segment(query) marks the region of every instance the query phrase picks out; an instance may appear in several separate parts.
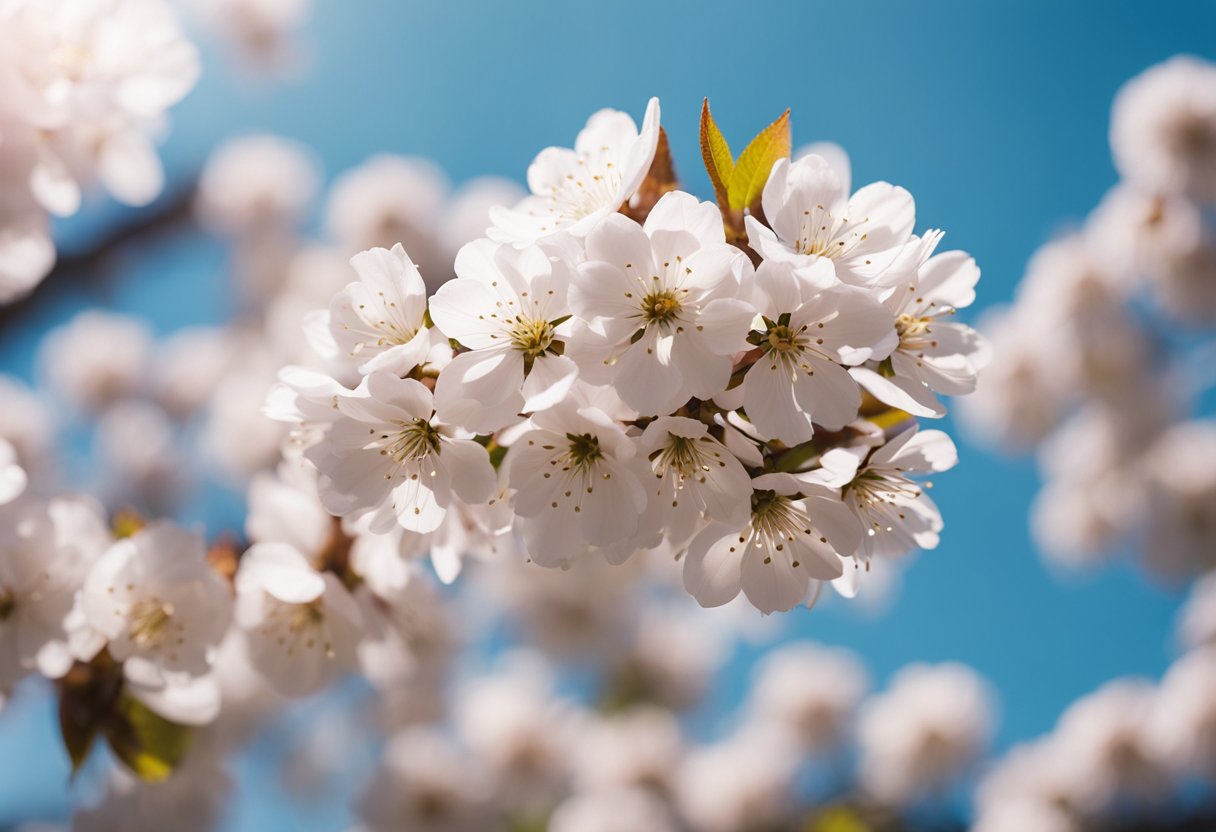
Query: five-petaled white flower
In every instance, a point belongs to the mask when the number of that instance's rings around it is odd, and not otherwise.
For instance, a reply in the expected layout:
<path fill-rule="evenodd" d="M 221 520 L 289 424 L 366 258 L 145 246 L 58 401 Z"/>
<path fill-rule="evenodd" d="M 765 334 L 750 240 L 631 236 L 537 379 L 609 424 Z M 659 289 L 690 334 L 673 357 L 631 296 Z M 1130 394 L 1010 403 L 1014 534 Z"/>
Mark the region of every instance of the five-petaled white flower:
<path fill-rule="evenodd" d="M 821 260 L 805 269 L 795 269 L 788 263 L 766 262 L 757 270 L 753 298 L 763 322 L 755 340 L 762 352 L 743 380 L 743 405 L 749 419 L 764 436 L 793 445 L 812 439 L 814 423 L 836 431 L 855 418 L 862 399 L 857 384 L 842 365 L 856 365 L 873 358 L 885 358 L 898 342 L 891 314 L 866 292 L 845 285 L 824 289 L 814 275 L 830 272 L 830 266 Z"/>
<path fill-rule="evenodd" d="M 329 310 L 329 330 L 337 347 L 339 357 L 351 362 L 364 375 L 383 369 L 403 376 L 424 363 L 432 344 L 432 336 L 424 321 L 427 304 L 427 290 L 420 273 L 399 243 L 390 250 L 375 248 L 356 254 L 350 261 L 360 278 L 334 297 Z"/>
<path fill-rule="evenodd" d="M 751 277 L 751 264 L 739 249 L 727 245 L 718 208 L 679 191 L 660 198 L 643 226 L 618 215 L 605 218 L 586 238 L 587 262 L 580 264 L 570 291 L 570 306 L 586 325 L 572 355 L 587 380 L 613 384 L 623 400 L 643 415 L 667 415 L 694 396 L 705 400 L 724 390 L 730 378 L 732 356 L 749 348 L 745 338 L 755 311 L 738 297 L 742 282 Z"/>
<path fill-rule="evenodd" d="M 711 520 L 732 525 L 742 525 L 749 518 L 751 489 L 749 476 L 740 461 L 721 443 L 711 436 L 705 423 L 690 418 L 671 416 L 658 418 L 647 426 L 638 441 L 639 451 L 649 459 L 655 478 L 648 483 L 665 515 L 665 537 L 676 550 L 681 550 L 704 523 Z"/>
<path fill-rule="evenodd" d="M 889 364 L 881 365 L 875 359 L 850 371 L 854 378 L 874 396 L 885 403 L 918 416 L 941 417 L 946 410 L 934 394 L 965 395 L 974 391 L 978 372 L 987 365 L 990 355 L 987 341 L 970 326 L 948 321 L 957 309 L 967 307 L 974 299 L 974 287 L 980 275 L 974 260 L 963 251 L 949 251 L 929 258 L 914 273 L 885 292 L 882 301 L 894 319 L 899 344 L 889 357 Z M 939 235 L 930 235 L 927 247 L 930 251 Z"/>
<path fill-rule="evenodd" d="M 344 584 L 331 571 L 317 572 L 298 549 L 287 543 L 256 543 L 242 557 L 236 579 L 236 621 L 246 634 L 251 662 L 275 691 L 288 696 L 301 696 L 312 692 L 357 666 L 357 646 L 362 632 L 360 611 Z"/>
<path fill-rule="evenodd" d="M 565 295 L 571 275 L 563 259 L 550 257 L 536 245 L 521 250 L 480 239 L 461 248 L 455 263 L 457 279 L 444 284 L 430 301 L 431 317 L 444 334 L 470 349 L 454 358 L 442 371 L 436 386 L 437 406 L 449 421 L 475 431 L 488 433 L 506 426 L 520 413 L 542 410 L 563 399 L 578 374 L 574 362 L 564 356 L 563 323 L 570 317 Z"/>
<path fill-rule="evenodd" d="M 122 664 L 130 692 L 158 713 L 176 721 L 206 723 L 219 711 L 218 687 L 210 675 L 211 657 L 228 628 L 232 601 L 229 588 L 208 563 L 201 537 L 167 523 L 157 523 L 113 544 L 94 565 L 84 583 L 81 602 L 86 624 L 107 640 L 109 653 Z"/>
<path fill-rule="evenodd" d="M 366 377 L 356 391 L 335 397 L 339 416 L 329 428 L 325 442 L 309 448 L 305 455 L 320 471 L 319 494 L 327 510 L 339 516 L 368 512 L 369 531 L 385 532 L 398 522 L 406 530 L 424 533 L 434 531 L 441 523 L 454 496 L 473 504 L 485 502 L 494 490 L 496 477 L 486 449 L 442 422 L 435 413 L 432 392 L 420 382 L 377 371 Z"/>
<path fill-rule="evenodd" d="M 640 517 L 647 505 L 646 493 L 633 464 L 637 450 L 620 425 L 596 407 L 577 407 L 570 401 L 532 417 L 534 428 L 511 445 L 506 458 L 509 485 L 515 490 L 514 508 L 527 551 L 535 562 L 543 566 L 565 565 L 592 546 L 606 547 L 627 539 L 638 532 Z"/>
<path fill-rule="evenodd" d="M 750 215 L 746 220 L 749 244 L 765 259 L 791 263 L 801 270 L 824 259 L 834 267 L 831 271 L 815 270 L 813 274 L 823 286 L 831 284 L 833 277 L 850 284 L 869 285 L 882 280 L 909 240 L 914 226 L 915 208 L 912 196 L 903 188 L 884 182 L 868 184 L 850 197 L 837 169 L 821 156 L 812 154 L 793 162 L 783 158 L 774 164 L 762 194 L 762 205 L 769 228 Z"/>
<path fill-rule="evenodd" d="M 908 474 L 946 471 L 957 463 L 957 450 L 948 435 L 938 430 L 921 431 L 914 425 L 872 452 L 859 468 L 856 477 L 842 489 L 845 502 L 862 522 L 865 533 L 855 557 L 867 560 L 872 557 L 897 557 L 917 548 L 930 549 L 937 547 L 943 523 L 939 510 L 924 491 L 926 487 L 910 479 Z"/>
<path fill-rule="evenodd" d="M 828 484 L 835 476 L 764 474 L 752 480 L 751 514 L 743 526 L 714 522 L 703 530 L 690 543 L 684 566 L 683 578 L 685 587 L 703 607 L 721 606 L 736 597 L 741 589 L 749 601 L 763 613 L 788 610 L 800 604 L 815 602 L 821 581 L 831 581 L 843 575 L 843 557 L 853 553 L 861 543 L 861 529 L 855 517 L 841 501 L 839 490 Z"/>
<path fill-rule="evenodd" d="M 499 242 L 525 244 L 562 232 L 583 237 L 607 216 L 617 211 L 634 195 L 650 168 L 658 146 L 660 106 L 657 98 L 652 98 L 648 105 L 640 134 L 632 117 L 623 112 L 607 109 L 595 113 L 577 137 L 574 149 L 550 147 L 540 152 L 528 169 L 527 180 L 532 193 L 512 209 L 495 207 L 490 213 L 493 226 L 486 232 L 490 238 Z"/>

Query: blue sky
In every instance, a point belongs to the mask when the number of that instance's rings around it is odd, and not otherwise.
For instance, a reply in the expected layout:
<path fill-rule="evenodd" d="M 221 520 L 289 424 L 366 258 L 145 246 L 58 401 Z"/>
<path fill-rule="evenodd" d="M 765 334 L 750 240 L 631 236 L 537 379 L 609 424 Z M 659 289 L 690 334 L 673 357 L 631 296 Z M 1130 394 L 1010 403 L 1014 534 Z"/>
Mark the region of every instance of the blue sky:
<path fill-rule="evenodd" d="M 252 82 L 209 52 L 205 78 L 174 113 L 165 152 L 171 180 L 188 177 L 218 140 L 244 132 L 273 131 L 311 144 L 331 176 L 380 151 L 430 156 L 458 182 L 486 172 L 520 178 L 534 153 L 547 144 L 568 144 L 591 111 L 610 105 L 640 116 L 648 96 L 657 95 L 685 188 L 710 196 L 697 145 L 697 115 L 705 95 L 734 149 L 787 107 L 791 107 L 796 145 L 826 138 L 841 143 L 852 155 L 856 185 L 882 178 L 905 186 L 917 197 L 918 228 L 946 229 L 946 246 L 969 250 L 984 269 L 977 308 L 1009 300 L 1030 254 L 1054 233 L 1082 217 L 1116 180 L 1106 143 L 1109 103 L 1121 83 L 1148 66 L 1178 52 L 1216 58 L 1216 4 L 1188 2 L 884 2 L 618 2 L 608 3 L 373 0 L 317 0 L 309 73 L 280 88 Z M 1026 532 L 1026 512 L 1037 483 L 1029 462 L 1003 460 L 963 441 L 959 468 L 936 479 L 935 494 L 948 523 L 941 548 L 916 559 L 893 608 L 882 618 L 861 617 L 838 604 L 796 618 L 797 635 L 851 647 L 861 653 L 880 680 L 908 660 L 970 662 L 995 683 L 1004 701 L 1001 744 L 1046 731 L 1065 704 L 1114 675 L 1159 675 L 1173 655 L 1172 626 L 1179 594 L 1151 586 L 1131 567 L 1123 566 L 1063 582 L 1043 567 Z M 222 318 L 228 307 L 212 277 L 219 260 L 201 252 L 136 270 L 111 299 L 118 307 L 152 315 L 159 330 Z M 0 369 L 29 375 L 34 339 L 83 300 L 73 297 L 28 325 L 0 334 Z M 12 718 L 0 722 L 0 760 L 15 747 Z M 64 233 L 84 232 L 108 207 L 100 202 Z"/>

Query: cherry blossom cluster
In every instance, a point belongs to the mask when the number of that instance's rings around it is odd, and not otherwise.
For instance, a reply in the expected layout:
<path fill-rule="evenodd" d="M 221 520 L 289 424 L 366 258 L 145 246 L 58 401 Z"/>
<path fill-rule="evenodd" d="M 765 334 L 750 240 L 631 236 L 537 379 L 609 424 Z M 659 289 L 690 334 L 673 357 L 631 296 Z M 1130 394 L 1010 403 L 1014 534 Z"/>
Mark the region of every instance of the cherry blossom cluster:
<path fill-rule="evenodd" d="M 542 150 L 528 170 L 530 194 L 512 208 L 493 208 L 487 233 L 458 250 L 451 279 L 428 297 L 426 274 L 403 245 L 364 250 L 350 260 L 357 278 L 305 322 L 315 359 L 284 370 L 266 412 L 293 426 L 286 455 L 316 471 L 320 501 L 349 534 L 392 535 L 403 553 L 423 552 L 459 535 L 466 548 L 495 549 L 518 544 L 537 565 L 565 567 L 593 554 L 621 564 L 639 551 L 682 559 L 685 588 L 704 606 L 722 605 L 741 593 L 762 613 L 813 604 L 827 582 L 851 597 L 873 558 L 890 559 L 937 544 L 943 520 L 919 478 L 954 466 L 957 454 L 946 433 L 918 429 L 915 417 L 938 418 L 946 412 L 938 396 L 967 394 L 989 358 L 985 341 L 951 316 L 972 302 L 979 269 L 963 252 L 936 253 L 942 233 L 914 234 L 914 202 L 906 190 L 880 181 L 851 193 L 848 163 L 814 154 L 776 161 L 746 226 L 747 247 L 728 242 L 721 208 L 671 187 L 647 202 L 662 140 L 657 99 L 651 101 L 640 129 L 627 114 L 607 109 L 592 116 L 573 147 Z"/>
<path fill-rule="evenodd" d="M 197 50 L 182 34 L 175 10 L 164 0 L 6 0 L 0 7 L 0 191 L 0 303 L 27 293 L 49 272 L 55 260 L 55 247 L 50 237 L 48 214 L 60 217 L 76 214 L 85 191 L 98 182 L 119 201 L 138 206 L 152 201 L 162 190 L 164 179 L 154 140 L 163 127 L 166 110 L 191 90 L 199 73 Z"/>
<path fill-rule="evenodd" d="M 1157 578 L 1182 581 L 1216 566 L 1216 430 L 1202 396 L 1212 385 L 1213 332 L 1216 316 L 1216 65 L 1181 56 L 1146 71 L 1119 91 L 1113 107 L 1110 136 L 1114 160 L 1122 178 L 1080 228 L 1045 245 L 1033 258 L 1011 307 L 993 314 L 983 327 L 999 356 L 961 412 L 977 433 L 1012 450 L 1036 449 L 1045 483 L 1032 511 L 1032 529 L 1044 554 L 1069 568 L 1098 563 L 1126 544 L 1140 549 L 1145 568 Z"/>

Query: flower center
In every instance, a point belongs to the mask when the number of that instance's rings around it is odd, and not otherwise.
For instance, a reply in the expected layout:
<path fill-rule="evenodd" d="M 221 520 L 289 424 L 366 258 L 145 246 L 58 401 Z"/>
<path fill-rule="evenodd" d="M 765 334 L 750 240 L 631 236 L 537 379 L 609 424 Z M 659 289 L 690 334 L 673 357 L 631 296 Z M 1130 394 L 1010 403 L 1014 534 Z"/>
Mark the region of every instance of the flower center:
<path fill-rule="evenodd" d="M 933 317 L 918 317 L 904 312 L 895 320 L 895 325 L 902 349 L 917 351 L 936 346 L 937 342 L 932 337 L 931 327 L 933 323 Z"/>
<path fill-rule="evenodd" d="M 880 471 L 871 469 L 862 472 L 850 483 L 843 488 L 844 495 L 851 499 L 866 523 L 868 536 L 873 536 L 882 532 L 890 532 L 905 516 L 897 500 L 918 498 L 922 492 L 921 487 L 911 480 L 890 470 Z"/>
<path fill-rule="evenodd" d="M 175 610 L 172 605 L 157 598 L 144 598 L 135 603 L 130 611 L 128 631 L 130 640 L 141 648 L 158 647 L 164 640 Z"/>
<path fill-rule="evenodd" d="M 779 552 L 784 550 L 786 543 L 794 541 L 798 535 L 811 535 L 813 531 L 806 516 L 794 506 L 791 497 L 779 495 L 772 491 L 755 491 L 752 497 L 752 516 L 751 525 L 756 548 L 768 548 Z"/>
<path fill-rule="evenodd" d="M 695 439 L 679 436 L 669 435 L 668 444 L 660 450 L 654 461 L 654 471 L 659 478 L 670 472 L 675 472 L 681 480 L 693 478 L 703 479 L 702 470 L 709 470 L 703 465 L 701 452 Z"/>
<path fill-rule="evenodd" d="M 598 439 L 590 434 L 576 435 L 567 433 L 567 438 L 570 442 L 566 455 L 566 462 L 569 466 L 582 471 L 587 470 L 603 457 L 603 453 L 600 447 Z"/>
<path fill-rule="evenodd" d="M 646 324 L 664 324 L 675 320 L 679 315 L 682 309 L 682 305 L 674 290 L 667 289 L 654 292 L 644 297 L 641 303 L 642 317 Z"/>
<path fill-rule="evenodd" d="M 387 440 L 379 453 L 390 457 L 397 463 L 420 460 L 440 451 L 440 436 L 437 430 L 426 420 L 419 418 L 408 423 L 400 421 L 401 430 L 394 435 L 382 435 L 381 440 Z"/>
<path fill-rule="evenodd" d="M 802 340 L 798 337 L 805 328 L 800 329 L 796 334 L 788 325 L 776 325 L 768 331 L 767 340 L 771 349 L 783 352 L 787 352 L 801 350 Z"/>
<path fill-rule="evenodd" d="M 554 329 L 550 322 L 544 320 L 519 318 L 511 329 L 510 338 L 512 347 L 521 352 L 526 356 L 535 358 L 545 352 L 551 345 L 554 338 Z"/>

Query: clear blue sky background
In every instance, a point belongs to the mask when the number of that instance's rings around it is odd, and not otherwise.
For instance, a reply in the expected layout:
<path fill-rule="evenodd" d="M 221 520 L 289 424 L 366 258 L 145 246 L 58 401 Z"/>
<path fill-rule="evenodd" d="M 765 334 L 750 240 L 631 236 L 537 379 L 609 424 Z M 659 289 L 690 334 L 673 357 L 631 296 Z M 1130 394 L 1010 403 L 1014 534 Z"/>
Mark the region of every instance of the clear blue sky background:
<path fill-rule="evenodd" d="M 381 150 L 432 157 L 458 182 L 486 172 L 521 178 L 534 153 L 547 144 L 569 144 L 589 113 L 607 105 L 640 115 L 648 97 L 657 94 L 685 188 L 709 196 L 697 144 L 697 115 L 705 95 L 734 149 L 786 107 L 792 107 L 796 145 L 825 138 L 841 143 L 853 157 L 855 184 L 883 178 L 908 187 L 917 198 L 918 228 L 944 227 L 947 245 L 973 252 L 984 271 L 977 308 L 1009 300 L 1030 254 L 1056 231 L 1086 213 L 1115 181 L 1106 140 L 1110 100 L 1121 83 L 1155 62 L 1182 51 L 1216 58 L 1216 3 L 1204 2 L 915 2 L 613 2 L 609 3 L 374 0 L 320 0 L 309 34 L 314 64 L 302 80 L 277 88 L 250 82 L 210 51 L 202 84 L 172 115 L 173 131 L 164 149 L 172 179 L 197 168 L 217 141 L 241 132 L 273 131 L 314 146 L 330 177 Z M 1064 583 L 1047 573 L 1026 533 L 1026 511 L 1037 484 L 1029 462 L 1000 460 L 963 442 L 959 468 L 937 478 L 934 492 L 948 522 L 943 544 L 913 565 L 894 609 L 879 619 L 860 618 L 840 604 L 796 618 L 798 635 L 851 647 L 863 655 L 880 680 L 909 660 L 965 661 L 993 680 L 1004 700 L 1001 745 L 1045 732 L 1066 703 L 1115 675 L 1159 675 L 1173 655 L 1172 626 L 1180 596 L 1149 585 L 1128 565 Z M 116 307 L 153 316 L 157 330 L 222 319 L 228 308 L 211 278 L 221 261 L 213 252 L 201 251 L 137 269 L 110 300 Z M 57 765 L 30 768 L 29 745 L 53 739 L 40 710 L 29 717 L 43 727 L 0 718 L 0 822 L 29 804 L 17 796 L 34 779 L 43 795 L 56 792 Z M 36 335 L 72 313 L 73 298 L 37 320 L 0 335 L 0 369 L 29 376 Z M 64 230 L 76 234 L 93 222 L 87 217 Z"/>

